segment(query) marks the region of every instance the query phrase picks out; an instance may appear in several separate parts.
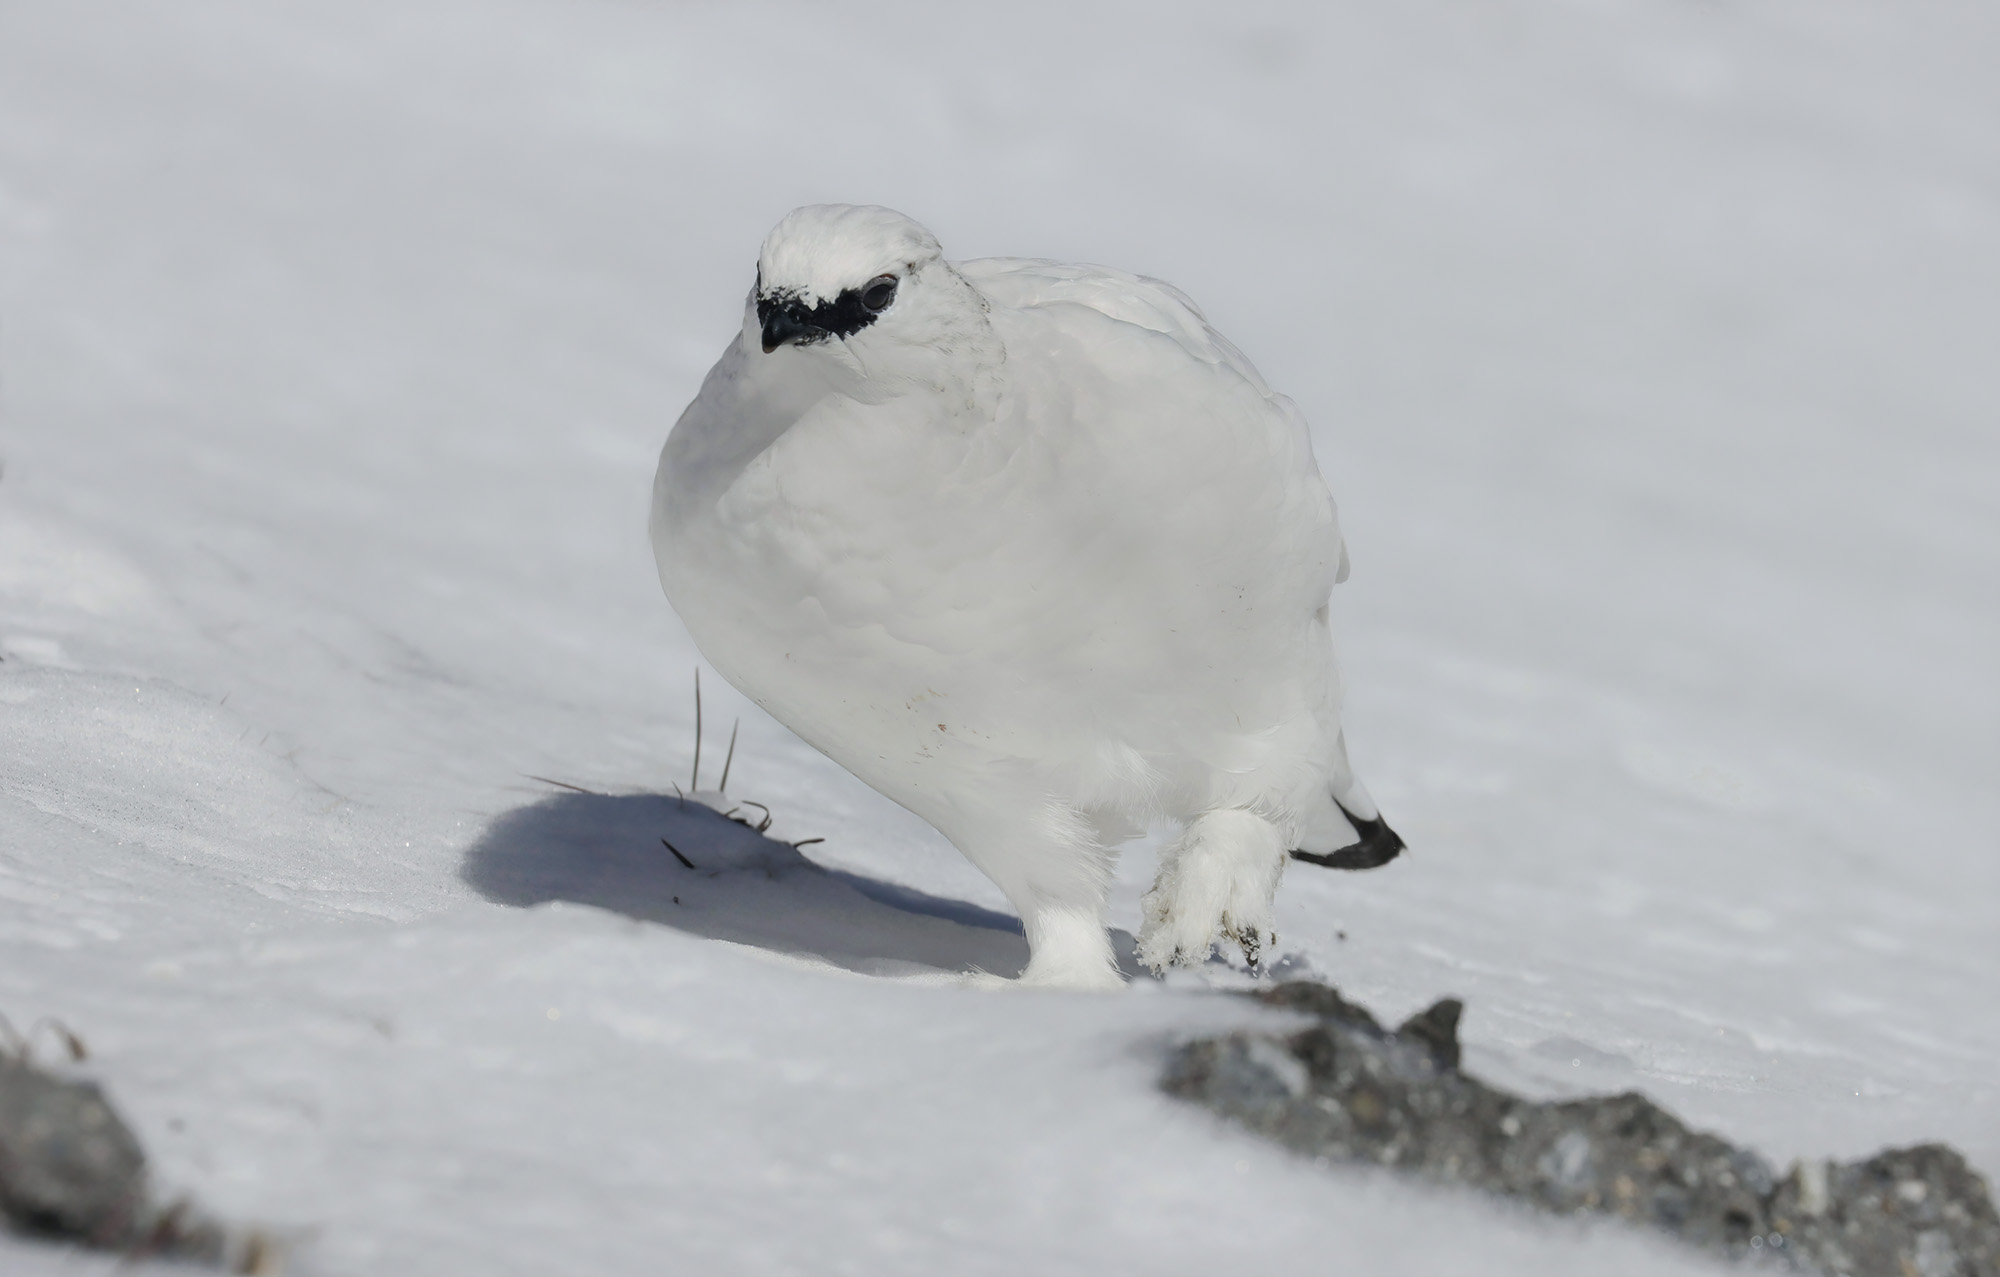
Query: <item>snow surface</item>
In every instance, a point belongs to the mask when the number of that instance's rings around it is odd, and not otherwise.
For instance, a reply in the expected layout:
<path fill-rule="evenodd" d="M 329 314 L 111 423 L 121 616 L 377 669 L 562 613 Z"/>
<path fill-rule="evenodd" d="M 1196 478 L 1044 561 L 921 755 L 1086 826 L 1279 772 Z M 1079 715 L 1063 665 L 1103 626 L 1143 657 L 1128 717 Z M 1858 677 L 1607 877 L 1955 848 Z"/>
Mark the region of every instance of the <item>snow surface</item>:
<path fill-rule="evenodd" d="M 1320 6 L 701 6 L 618 0 L 13 1 L 0 25 L 0 1012 L 72 1024 L 172 1190 L 298 1238 L 295 1273 L 838 1272 L 1695 1273 L 1710 1265 L 1620 1229 L 1557 1224 L 1380 1176 L 1299 1162 L 1151 1090 L 1168 1044 L 1258 1014 L 1191 979 L 1100 996 L 967 991 L 944 973 L 1018 968 L 1024 950 L 996 890 L 929 832 L 707 678 L 706 787 L 741 716 L 730 794 L 768 803 L 793 851 L 662 794 L 688 779 L 695 654 L 654 583 L 644 519 L 658 444 L 734 326 L 759 239 L 784 210 L 809 199 L 885 202 L 934 227 L 950 252 L 1098 260 L 1181 284 L 1309 416 L 1353 548 L 1354 578 L 1338 592 L 1356 762 L 1413 851 L 1372 876 L 1292 870 L 1278 904 L 1285 949 L 1388 1017 L 1462 994 L 1470 1067 L 1538 1094 L 1633 1087 L 1782 1161 L 1943 1137 L 2000 1174 L 2000 678 L 2000 382 L 2000 17 L 1975 5 L 1597 0 Z M 6 1273 L 111 1272 L 111 1261 L 0 1237 Z M 1128 929 L 1152 865 L 1128 855 L 1114 907 Z"/>

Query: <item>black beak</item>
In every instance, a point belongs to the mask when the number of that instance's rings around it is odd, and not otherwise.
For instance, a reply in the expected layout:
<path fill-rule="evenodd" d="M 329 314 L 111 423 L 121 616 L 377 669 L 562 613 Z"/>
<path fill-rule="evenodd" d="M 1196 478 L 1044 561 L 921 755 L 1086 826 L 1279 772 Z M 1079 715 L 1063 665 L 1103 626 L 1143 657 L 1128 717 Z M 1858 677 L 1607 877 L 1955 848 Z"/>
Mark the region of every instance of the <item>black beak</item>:
<path fill-rule="evenodd" d="M 796 304 L 772 306 L 763 312 L 762 349 L 767 354 L 788 343 L 825 337 L 829 335 L 828 330 L 809 322 L 805 309 Z"/>

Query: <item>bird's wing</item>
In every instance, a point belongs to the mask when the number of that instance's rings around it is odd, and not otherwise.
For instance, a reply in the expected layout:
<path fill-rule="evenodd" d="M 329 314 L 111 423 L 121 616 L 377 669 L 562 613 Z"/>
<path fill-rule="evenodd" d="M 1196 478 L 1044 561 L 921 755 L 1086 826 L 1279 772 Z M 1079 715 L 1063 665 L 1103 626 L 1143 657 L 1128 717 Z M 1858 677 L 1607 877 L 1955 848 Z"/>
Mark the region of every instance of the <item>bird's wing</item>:
<path fill-rule="evenodd" d="M 1195 302 L 1175 286 L 1157 279 L 1102 266 L 1020 258 L 984 258 L 955 263 L 955 269 L 984 296 L 1001 305 L 1025 309 L 1080 304 L 1109 319 L 1166 335 L 1195 359 L 1237 375 L 1304 429 L 1290 400 L 1273 392 L 1245 354 L 1212 327 Z M 1349 574 L 1348 552 L 1335 524 L 1338 564 L 1333 581 L 1344 582 Z"/>
<path fill-rule="evenodd" d="M 1030 307 L 1067 303 L 1085 305 L 1109 318 L 1172 336 L 1189 354 L 1210 364 L 1227 366 L 1268 395 L 1271 391 L 1253 365 L 1234 345 L 1214 330 L 1196 304 L 1176 287 L 1157 279 L 1100 266 L 1018 258 L 990 258 L 957 263 L 957 269 L 985 296 L 1009 306 Z"/>

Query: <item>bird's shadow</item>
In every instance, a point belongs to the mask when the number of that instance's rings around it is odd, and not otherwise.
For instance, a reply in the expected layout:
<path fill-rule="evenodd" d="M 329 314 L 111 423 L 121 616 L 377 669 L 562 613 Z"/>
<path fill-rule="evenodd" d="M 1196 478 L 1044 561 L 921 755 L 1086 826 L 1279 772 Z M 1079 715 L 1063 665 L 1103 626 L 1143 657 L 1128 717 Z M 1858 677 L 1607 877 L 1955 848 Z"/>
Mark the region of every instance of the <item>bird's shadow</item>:
<path fill-rule="evenodd" d="M 912 976 L 979 971 L 1005 977 L 1017 976 L 1029 956 L 1020 923 L 1012 917 L 966 902 L 936 897 L 896 883 L 816 864 L 802 851 L 690 796 L 562 792 L 499 815 L 466 853 L 460 875 L 480 896 L 518 908 L 557 900 L 588 905 L 698 935 L 806 958 L 874 976 Z M 1130 934 L 1113 932 L 1121 966 L 1128 976 L 1139 971 Z M 744 815 L 762 816 L 755 804 L 744 804 Z"/>

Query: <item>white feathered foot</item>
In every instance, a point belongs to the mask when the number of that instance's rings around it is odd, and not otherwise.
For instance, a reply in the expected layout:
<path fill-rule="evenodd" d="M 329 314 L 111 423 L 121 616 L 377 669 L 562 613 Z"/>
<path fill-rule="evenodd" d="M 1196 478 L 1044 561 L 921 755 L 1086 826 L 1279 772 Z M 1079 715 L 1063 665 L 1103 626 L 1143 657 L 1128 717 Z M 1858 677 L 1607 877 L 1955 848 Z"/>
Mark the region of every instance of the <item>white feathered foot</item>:
<path fill-rule="evenodd" d="M 979 809 L 978 798 L 968 796 L 957 806 L 964 823 L 953 828 L 958 848 L 999 886 L 1020 913 L 1031 957 L 1018 982 L 1029 987 L 1110 990 L 1123 985 L 1105 923 L 1114 856 L 1089 818 L 1072 804 L 1051 800 L 1036 804 L 1025 797 L 985 809 L 983 819 L 968 816 Z"/>
<path fill-rule="evenodd" d="M 1220 810 L 1203 814 L 1190 821 L 1180 837 L 1165 850 L 1154 886 L 1141 900 L 1143 920 L 1138 942 L 1138 958 L 1157 973 L 1171 965 L 1194 966 L 1206 961 L 1217 940 L 1235 941 L 1253 966 L 1276 940 L 1272 904 L 1287 858 L 1286 840 L 1278 825 L 1245 810 Z"/>

